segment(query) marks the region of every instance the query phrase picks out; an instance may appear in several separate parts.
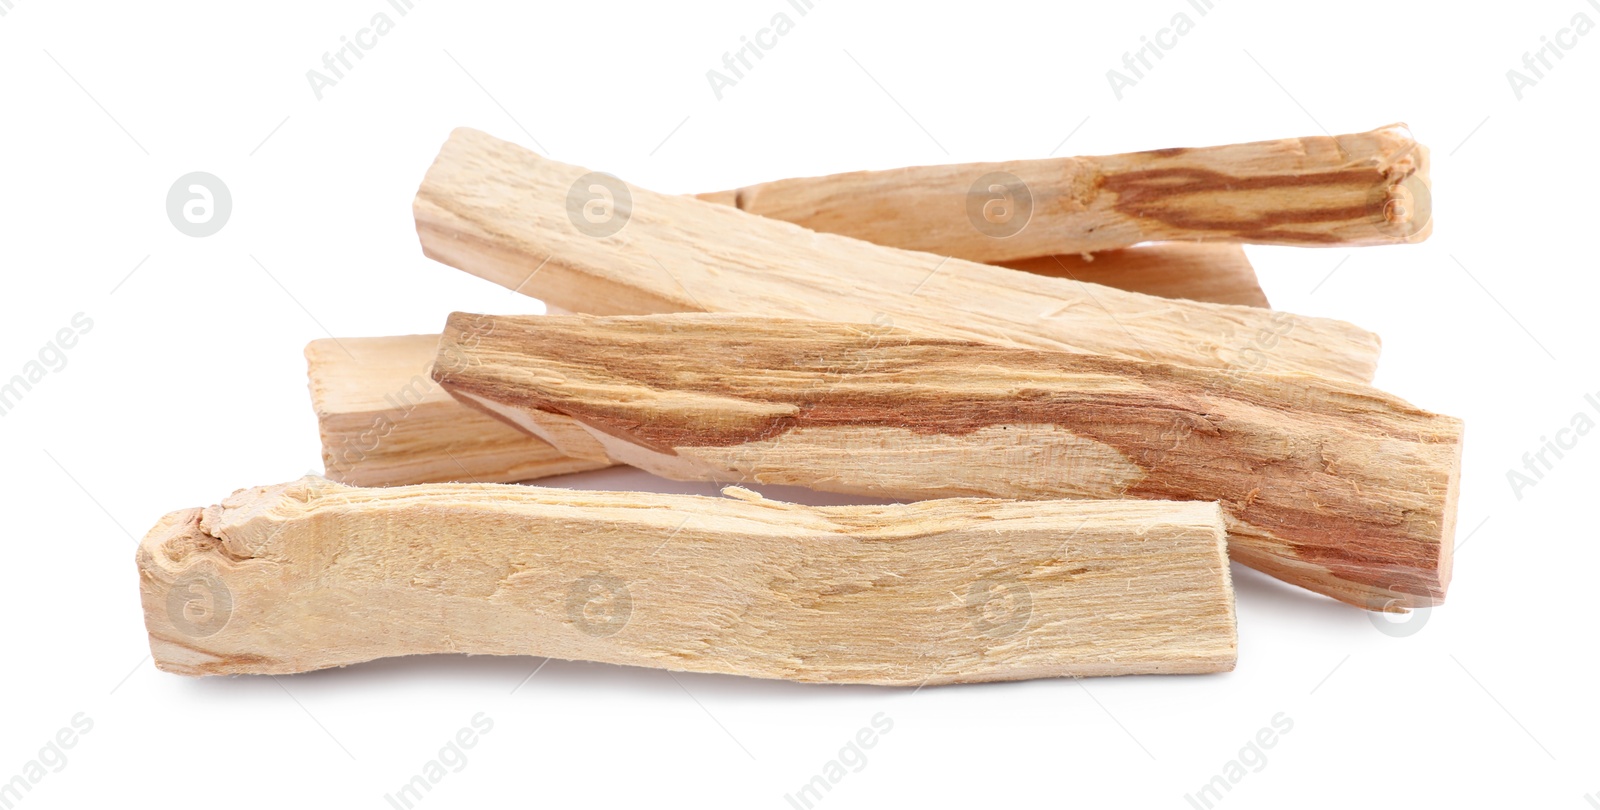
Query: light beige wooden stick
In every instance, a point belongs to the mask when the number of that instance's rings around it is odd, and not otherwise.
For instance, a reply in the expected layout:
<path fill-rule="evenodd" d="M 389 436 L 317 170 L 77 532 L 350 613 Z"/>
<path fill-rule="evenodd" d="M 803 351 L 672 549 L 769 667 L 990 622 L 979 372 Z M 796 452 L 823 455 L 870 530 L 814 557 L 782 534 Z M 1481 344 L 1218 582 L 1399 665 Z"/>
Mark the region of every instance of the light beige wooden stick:
<path fill-rule="evenodd" d="M 792 680 L 908 686 L 1046 677 L 1225 671 L 1236 661 L 1235 621 L 1220 511 L 1210 503 L 943 500 L 901 505 L 813 508 L 768 501 L 746 490 L 727 498 L 459 484 L 360 490 L 308 477 L 296 483 L 238 491 L 218 506 L 171 512 L 146 535 L 136 555 L 154 662 L 164 670 L 190 675 L 295 673 L 392 656 L 439 653 L 525 655 Z"/>
<path fill-rule="evenodd" d="M 1374 245 L 1422 241 L 1432 229 L 1427 153 L 1402 123 L 1365 133 L 1301 138 L 1211 147 L 1166 149 L 1120 155 L 917 167 L 782 180 L 706 196 L 749 212 L 882 244 L 991 263 L 1055 253 L 1089 252 L 1165 240 L 1209 240 L 1294 245 Z"/>
<path fill-rule="evenodd" d="M 438 335 L 313 340 L 306 348 L 311 394 L 319 425 L 327 477 L 357 486 L 384 486 L 437 481 L 515 482 L 609 466 L 604 459 L 578 459 L 561 453 L 543 441 L 481 413 L 465 408 L 433 382 L 430 375 L 438 343 Z"/>
<path fill-rule="evenodd" d="M 1239 367 L 1254 342 L 1268 336 L 1275 348 L 1249 355 L 1267 371 L 1315 373 L 1339 379 L 1370 380 L 1379 348 L 1376 336 L 1340 321 L 1284 315 L 1254 308 L 1169 300 L 866 243 L 748 214 L 726 206 L 646 191 L 609 177 L 542 158 L 531 151 L 472 130 L 455 130 L 424 180 L 414 205 L 420 239 L 428 256 L 572 311 L 605 314 L 699 311 L 741 312 L 861 323 L 886 322 L 921 332 L 998 343 L 1221 368 Z"/>
<path fill-rule="evenodd" d="M 434 385 L 429 375 L 439 341 L 436 335 L 325 339 L 307 345 L 308 374 L 322 442 L 325 473 L 332 480 L 359 486 L 386 486 L 453 481 L 511 483 L 591 469 L 605 461 L 570 459 L 540 440 L 466 408 Z M 1238 245 L 1161 243 L 1101 253 L 1093 257 L 1054 256 L 1014 263 L 1016 268 L 1167 297 L 1264 307 L 1269 305 L 1249 262 Z"/>
<path fill-rule="evenodd" d="M 447 390 L 579 455 L 596 452 L 672 479 L 759 482 L 896 498 L 929 498 L 974 495 L 1014 498 L 1139 498 L 1220 501 L 1228 517 L 1233 559 L 1290 582 L 1358 606 L 1387 610 L 1441 602 L 1449 579 L 1461 450 L 1461 422 L 1424 411 L 1367 386 L 1312 377 L 1235 374 L 1093 356 L 1031 351 L 916 335 L 891 328 L 704 314 L 633 317 L 493 317 L 456 314 L 447 325 L 434 378 Z M 578 444 L 545 429 L 556 419 L 586 429 Z"/>
<path fill-rule="evenodd" d="M 1091 253 L 1078 252 L 1003 259 L 990 263 L 1047 276 L 1066 278 L 1149 295 L 1216 303 L 1265 307 L 1269 306 L 1254 269 L 1241 246 L 1235 243 L 1159 242 Z M 840 233 L 889 247 L 919 249 L 933 222 L 924 222 L 921 228 L 912 226 L 918 211 L 926 214 L 930 209 L 912 209 L 892 218 L 873 217 L 875 210 L 893 203 L 902 186 L 892 184 L 880 193 L 862 195 L 854 201 L 861 206 L 860 217 L 840 216 L 820 217 L 801 206 L 771 205 L 784 194 L 772 184 L 765 185 L 773 193 L 763 198 L 774 216 L 823 232 Z M 739 191 L 700 193 L 698 199 L 741 208 Z M 836 178 L 815 178 L 798 181 L 779 181 L 783 185 L 807 186 Z M 868 174 L 888 178 L 897 172 L 877 172 Z M 951 251 L 958 258 L 974 258 L 959 251 Z M 849 232 L 830 229 L 846 223 Z M 849 201 L 841 196 L 833 201 L 842 206 Z"/>
<path fill-rule="evenodd" d="M 1063 278 L 1161 297 L 1266 308 L 1271 306 L 1241 245 L 1220 243 L 1189 243 L 1169 242 L 1143 245 L 1091 254 L 1068 254 L 1004 261 L 1003 266 L 1041 275 Z"/>
<path fill-rule="evenodd" d="M 591 469 L 607 463 L 601 459 L 571 459 L 538 439 L 463 406 L 432 383 L 430 375 L 439 339 L 435 334 L 397 337 L 322 339 L 307 345 L 308 374 L 322 442 L 325 473 L 332 480 L 359 486 L 389 486 L 450 481 L 511 483 Z M 1149 294 L 1266 307 L 1268 303 L 1240 246 L 1164 243 L 1102 253 L 1090 260 L 1078 256 L 1042 257 L 1035 272 L 1142 291 Z"/>
<path fill-rule="evenodd" d="M 511 483 L 590 469 L 603 462 L 567 458 L 541 441 L 467 409 L 435 387 L 429 376 L 438 336 L 401 336 L 313 341 L 306 349 L 309 378 L 322 441 L 325 473 L 330 479 L 358 486 L 385 486 L 454 481 Z M 1006 263 L 1014 269 L 1164 297 L 1268 308 L 1269 304 L 1250 263 L 1239 244 L 1152 243 L 1090 255 L 1045 256 Z M 733 204 L 733 193 L 698 195 L 710 201 Z"/>

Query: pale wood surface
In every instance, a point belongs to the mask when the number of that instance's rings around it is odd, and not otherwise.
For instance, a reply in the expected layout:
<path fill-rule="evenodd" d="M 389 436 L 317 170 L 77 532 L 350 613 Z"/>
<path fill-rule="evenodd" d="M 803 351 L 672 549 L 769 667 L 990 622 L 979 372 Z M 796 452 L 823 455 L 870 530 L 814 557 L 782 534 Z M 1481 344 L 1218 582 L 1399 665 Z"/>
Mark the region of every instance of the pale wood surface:
<path fill-rule="evenodd" d="M 1043 275 L 1072 279 L 1154 296 L 1226 304 L 1269 307 L 1254 270 L 1241 246 L 1235 243 L 1160 242 L 1094 252 L 1079 252 L 993 260 L 989 263 Z M 753 213 L 777 217 L 796 216 L 795 222 L 822 232 L 841 233 L 888 247 L 918 249 L 931 222 L 915 227 L 917 213 L 928 215 L 929 209 L 915 209 L 889 219 L 874 217 L 807 217 L 807 209 L 779 206 Z M 696 195 L 702 200 L 736 206 L 739 198 L 735 190 Z M 865 196 L 865 205 L 880 205 L 889 192 Z M 848 225 L 848 233 L 830 229 Z M 957 258 L 974 258 L 956 250 Z"/>
<path fill-rule="evenodd" d="M 1087 254 L 1054 255 L 1001 262 L 1007 267 L 1046 276 L 1059 277 L 1167 298 L 1266 308 L 1270 306 L 1254 269 L 1241 246 L 1236 244 L 1165 242 Z"/>
<path fill-rule="evenodd" d="M 429 376 L 436 352 L 437 336 L 318 340 L 307 347 L 308 369 L 322 440 L 326 474 L 332 479 L 365 487 L 453 481 L 512 483 L 587 469 L 596 465 L 565 461 L 557 451 L 541 447 L 538 440 L 461 405 L 434 387 Z M 1162 243 L 1100 253 L 1089 259 L 1077 255 L 1041 258 L 1013 263 L 1016 268 L 1167 297 L 1265 307 L 1269 304 L 1240 245 Z M 415 389 L 421 389 L 425 407 L 407 409 L 401 395 Z M 562 443 L 568 453 L 581 447 L 584 434 L 580 431 Z M 585 459 L 604 460 L 604 449 L 592 444 Z M 556 431 L 569 424 L 555 419 L 548 427 Z M 339 347 L 341 343 L 362 360 L 358 361 Z"/>
<path fill-rule="evenodd" d="M 452 481 L 510 483 L 590 469 L 598 465 L 569 460 L 534 438 L 466 408 L 435 388 L 428 376 L 435 354 L 437 335 L 319 340 L 307 347 L 308 372 L 322 440 L 326 476 L 355 486 L 385 486 Z M 1164 297 L 1263 307 L 1270 306 L 1240 245 L 1223 244 L 1161 243 L 1084 255 L 1052 256 L 1009 263 L 1013 268 Z M 571 436 L 564 445 L 570 453 L 580 445 L 581 436 Z M 604 452 L 594 446 L 588 459 L 604 459 Z M 407 398 L 420 395 L 419 407 L 407 407 Z"/>
<path fill-rule="evenodd" d="M 577 228 L 578 214 L 569 209 L 569 190 L 594 182 L 583 169 L 547 160 L 530 151 L 473 130 L 456 129 L 425 177 L 413 207 L 426 255 L 569 310 L 600 314 L 712 311 L 813 318 L 858 323 L 888 322 L 917 331 L 989 342 L 1221 368 L 1257 366 L 1264 371 L 1315 373 L 1341 379 L 1370 380 L 1380 346 L 1376 336 L 1343 322 L 1273 313 L 1256 308 L 1171 300 L 871 244 L 745 213 L 730 207 L 628 187 L 626 201 L 619 193 L 613 215 L 627 217 L 619 232 L 595 237 Z M 1273 351 L 1250 353 L 1253 342 L 1272 334 Z"/>
<path fill-rule="evenodd" d="M 1124 247 L 1147 241 L 1208 240 L 1315 246 L 1388 244 L 1421 241 L 1432 229 L 1427 152 L 1402 123 L 1365 133 L 1299 138 L 1210 147 L 1165 149 L 1119 155 L 914 167 L 781 180 L 704 196 L 757 214 L 882 244 L 987 262 Z"/>
<path fill-rule="evenodd" d="M 549 444 L 486 415 L 463 407 L 433 382 L 430 375 L 437 349 L 437 334 L 398 337 L 326 339 L 314 341 L 305 348 L 312 401 L 317 416 L 327 477 L 353 485 L 378 486 L 443 481 L 509 483 L 609 466 L 602 458 L 578 459 L 554 449 Z"/>
<path fill-rule="evenodd" d="M 1072 279 L 1160 297 L 1260 307 L 1269 306 L 1252 266 L 1239 243 L 1159 242 L 1095 252 L 1082 251 L 997 260 L 986 262 L 1042 275 Z M 894 207 L 902 187 L 891 179 L 895 172 L 874 172 L 869 176 L 886 181 L 886 187 L 853 200 L 844 195 L 834 198 L 835 204 L 861 206 L 860 216 L 841 215 L 823 216 L 802 206 L 772 204 L 785 193 L 780 185 L 814 186 L 834 178 L 816 178 L 772 184 L 758 214 L 791 221 L 822 232 L 839 233 L 889 247 L 918 249 L 928 229 L 941 218 L 930 208 L 912 208 L 887 218 L 872 215 L 877 207 Z M 742 208 L 740 190 L 696 194 L 700 200 Z M 953 256 L 983 261 L 955 249 Z M 965 194 L 961 189 L 950 189 L 948 194 Z M 917 172 L 923 169 L 906 169 L 900 173 Z"/>
<path fill-rule="evenodd" d="M 151 529 L 136 554 L 154 662 L 164 670 L 192 675 L 293 673 L 400 655 L 451 653 L 540 656 L 767 678 L 906 686 L 1043 677 L 1225 671 L 1236 661 L 1235 621 L 1220 511 L 1211 503 L 946 500 L 887 506 L 807 507 L 769 501 L 740 489 L 723 498 L 458 483 L 362 490 L 310 477 L 294 483 L 241 490 L 217 506 L 172 512 Z"/>
<path fill-rule="evenodd" d="M 1461 424 L 1363 385 L 1311 377 L 1229 373 L 1084 355 L 1040 352 L 922 336 L 884 327 L 699 314 L 634 317 L 490 317 L 453 315 L 440 345 L 459 361 L 434 375 L 447 390 L 533 432 L 542 430 L 526 417 L 575 420 L 617 460 L 674 479 L 762 482 L 900 499 L 975 495 L 1014 498 L 1141 498 L 1220 501 L 1229 517 L 1233 559 L 1302 586 L 1359 606 L 1380 609 L 1434 604 L 1443 600 L 1449 577 L 1461 448 Z"/>

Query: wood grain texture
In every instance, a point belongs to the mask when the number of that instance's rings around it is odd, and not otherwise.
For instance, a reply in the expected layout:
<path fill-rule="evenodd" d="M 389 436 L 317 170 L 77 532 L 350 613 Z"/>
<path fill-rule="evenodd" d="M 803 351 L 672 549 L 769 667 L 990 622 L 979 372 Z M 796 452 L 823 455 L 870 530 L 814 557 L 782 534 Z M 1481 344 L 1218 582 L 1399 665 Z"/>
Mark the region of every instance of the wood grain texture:
<path fill-rule="evenodd" d="M 1343 322 L 1265 312 L 1258 308 L 1171 300 L 871 244 L 756 216 L 726 206 L 629 187 L 472 130 L 456 129 L 424 179 L 413 208 L 426 255 L 572 311 L 603 315 L 688 311 L 735 312 L 862 323 L 885 322 L 920 332 L 990 342 L 1217 368 L 1239 367 L 1255 336 L 1274 329 L 1275 349 L 1254 355 L 1265 371 L 1314 373 L 1338 379 L 1370 380 L 1380 346 L 1376 336 Z M 586 218 L 597 186 L 615 199 L 609 214 L 598 218 L 615 232 L 600 234 Z"/>
<path fill-rule="evenodd" d="M 942 500 L 900 505 L 814 508 L 769 501 L 741 489 L 724 498 L 455 483 L 361 490 L 310 477 L 294 483 L 241 490 L 214 507 L 172 512 L 151 529 L 136 554 L 153 660 L 164 670 L 190 675 L 295 673 L 393 656 L 435 653 L 525 655 L 791 680 L 902 686 L 1063 676 L 1212 672 L 1232 669 L 1236 653 L 1235 622 L 1220 510 L 1209 503 Z"/>
<path fill-rule="evenodd" d="M 332 480 L 359 486 L 385 486 L 456 481 L 488 483 L 514 483 L 589 469 L 606 463 L 604 451 L 596 445 L 584 460 L 570 459 L 536 439 L 460 404 L 432 384 L 430 374 L 437 347 L 437 335 L 317 340 L 307 347 L 308 373 L 322 441 L 325 473 Z M 1021 269 L 1166 297 L 1264 307 L 1270 306 L 1242 249 L 1238 245 L 1162 243 L 1100 253 L 1091 258 L 1075 255 L 1026 260 L 1012 265 Z M 572 436 L 562 444 L 569 452 L 579 445 L 582 436 Z M 556 420 L 549 429 L 560 430 L 564 423 Z"/>
<path fill-rule="evenodd" d="M 1075 280 L 1158 297 L 1267 308 L 1269 304 L 1253 268 L 1240 244 L 1232 243 L 1158 242 L 1090 253 L 1084 252 L 995 260 L 988 263 L 1042 275 Z M 868 216 L 856 218 L 813 218 L 797 223 L 826 233 L 839 222 L 849 222 L 850 236 L 889 247 L 917 249 L 932 222 L 912 227 L 915 211 L 907 211 L 900 217 L 887 219 Z M 739 199 L 737 191 L 698 194 L 699 199 L 737 207 Z M 786 215 L 805 217 L 806 208 L 775 207 L 770 214 L 782 218 Z M 875 193 L 864 198 L 872 205 L 880 205 L 885 195 Z M 958 258 L 972 258 L 956 253 Z"/>
<path fill-rule="evenodd" d="M 1253 268 L 1239 243 L 1159 242 L 1095 252 L 1077 252 L 995 260 L 988 263 L 1053 277 L 1066 278 L 1159 297 L 1268 308 L 1269 304 Z M 907 209 L 892 217 L 873 216 L 873 210 L 862 210 L 859 216 L 815 216 L 816 211 L 795 205 L 772 205 L 773 199 L 784 194 L 777 184 L 767 184 L 773 186 L 759 214 L 772 216 L 823 232 L 840 233 L 880 245 L 916 250 L 940 218 L 930 207 Z M 837 204 L 855 203 L 865 209 L 897 205 L 889 198 L 899 192 L 893 183 L 884 189 L 855 197 L 841 196 L 834 199 Z M 697 194 L 700 200 L 737 207 L 747 201 L 738 190 Z M 780 182 L 805 186 L 831 181 L 832 177 Z M 874 172 L 870 175 L 887 181 L 895 172 Z M 958 250 L 950 253 L 958 258 L 974 259 Z M 848 232 L 830 230 L 842 223 L 847 224 Z M 966 194 L 960 189 L 950 189 L 947 194 Z"/>
<path fill-rule="evenodd" d="M 1004 261 L 1003 266 L 1041 275 L 1068 279 L 1166 298 L 1269 308 L 1270 304 L 1242 247 L 1236 244 L 1167 242 L 1143 245 L 1091 254 L 1055 255 Z"/>
<path fill-rule="evenodd" d="M 539 440 L 460 404 L 432 384 L 430 373 L 438 341 L 437 335 L 322 339 L 307 346 L 308 376 L 321 437 L 325 472 L 330 479 L 357 486 L 388 486 L 442 482 L 515 483 L 605 466 L 601 449 L 585 459 L 570 458 Z M 1164 297 L 1263 307 L 1269 306 L 1252 266 L 1238 245 L 1162 243 L 1085 255 L 1053 256 L 1010 263 L 1017 269 Z M 575 435 L 564 444 L 570 452 L 581 437 Z"/>
<path fill-rule="evenodd" d="M 546 442 L 481 413 L 465 408 L 431 381 L 431 371 L 437 351 L 438 335 L 313 340 L 305 349 L 312 402 L 316 412 L 326 474 L 332 479 L 360 487 L 446 481 L 510 483 L 610 466 L 599 453 L 583 459 L 558 451 Z"/>
<path fill-rule="evenodd" d="M 456 481 L 488 483 L 512 483 L 585 470 L 606 463 L 603 448 L 594 445 L 585 460 L 570 459 L 537 439 L 464 406 L 435 387 L 429 378 L 439 338 L 432 335 L 318 340 L 307 347 L 308 373 L 322 441 L 325 473 L 332 480 L 359 486 L 385 486 Z M 1011 263 L 1014 268 L 1159 296 L 1262 307 L 1270 306 L 1240 245 L 1160 243 L 1084 256 L 1053 256 Z M 573 435 L 563 445 L 570 452 L 581 443 L 582 435 Z M 566 423 L 556 420 L 549 429 L 560 430 Z"/>
<path fill-rule="evenodd" d="M 882 244 L 992 263 L 1037 256 L 1099 251 L 1148 241 L 1205 240 L 1315 246 L 1389 244 L 1422 241 L 1432 229 L 1427 152 L 1401 123 L 1365 133 L 1299 138 L 1199 148 L 1174 148 L 1118 155 L 915 167 L 780 180 L 707 196 L 753 213 Z"/>
<path fill-rule="evenodd" d="M 1229 520 L 1232 558 L 1282 579 L 1358 606 L 1386 610 L 1439 603 L 1449 581 L 1461 447 L 1461 424 L 1362 385 L 1312 377 L 1228 373 L 1086 355 L 1040 352 L 923 336 L 883 327 L 720 315 L 494 318 L 452 315 L 440 345 L 459 360 L 434 378 L 452 393 L 535 433 L 541 429 L 527 415 L 575 420 L 616 460 L 674 479 L 762 482 L 885 497 L 1132 498 L 1220 501 Z"/>

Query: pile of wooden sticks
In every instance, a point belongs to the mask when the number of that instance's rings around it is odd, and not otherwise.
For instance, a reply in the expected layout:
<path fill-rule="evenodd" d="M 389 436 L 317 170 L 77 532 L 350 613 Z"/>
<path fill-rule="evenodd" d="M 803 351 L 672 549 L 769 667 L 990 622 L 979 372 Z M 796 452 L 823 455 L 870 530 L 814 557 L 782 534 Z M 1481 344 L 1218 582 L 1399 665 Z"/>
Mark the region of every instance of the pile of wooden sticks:
<path fill-rule="evenodd" d="M 147 625 L 157 666 L 185 674 L 294 673 L 390 656 L 441 652 L 542 656 L 796 680 L 910 685 L 1057 676 L 1216 672 L 1234 667 L 1237 645 L 1229 559 L 1362 609 L 1396 611 L 1442 602 L 1449 578 L 1462 425 L 1370 387 L 1380 340 L 1349 323 L 1271 311 L 1239 244 L 1378 245 L 1421 241 L 1431 226 L 1426 150 L 1399 124 L 1366 133 L 1096 157 L 925 167 L 787 180 L 695 197 L 656 194 L 468 129 L 454 131 L 424 178 L 413 208 L 425 255 L 576 314 L 517 317 L 453 313 L 439 335 L 317 341 L 306 348 L 327 476 L 238 491 L 218 505 L 169 513 L 137 551 Z M 672 479 L 732 483 L 721 498 L 558 489 L 520 482 L 620 463 Z M 813 508 L 769 500 L 736 484 L 787 484 L 905 501 L 887 505 Z"/>

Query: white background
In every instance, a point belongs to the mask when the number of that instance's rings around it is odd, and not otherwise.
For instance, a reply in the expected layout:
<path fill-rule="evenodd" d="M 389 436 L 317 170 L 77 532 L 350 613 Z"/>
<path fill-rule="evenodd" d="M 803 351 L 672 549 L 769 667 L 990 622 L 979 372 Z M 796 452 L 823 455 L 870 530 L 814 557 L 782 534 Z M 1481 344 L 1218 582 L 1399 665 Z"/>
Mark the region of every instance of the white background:
<path fill-rule="evenodd" d="M 1580 12 L 1600 22 L 1588 0 L 1542 0 L 1478 6 L 1349 0 L 1333 6 L 1222 0 L 1202 18 L 1185 2 L 920 4 L 823 1 L 801 18 L 782 0 L 709 3 L 454 3 L 424 0 L 319 101 L 304 74 L 387 5 L 385 0 L 261 3 L 18 1 L 0 20 L 0 380 L 17 373 L 79 311 L 94 328 L 0 423 L 5 525 L 0 780 L 10 780 L 79 711 L 94 725 L 18 807 L 329 805 L 378 808 L 479 711 L 495 725 L 421 804 L 790 807 L 785 800 L 880 711 L 895 725 L 818 806 L 1114 806 L 1179 808 L 1280 711 L 1294 727 L 1218 806 L 1583 806 L 1600 787 L 1594 682 L 1598 434 L 1586 437 L 1519 499 L 1505 477 L 1600 391 L 1595 359 L 1596 99 L 1600 32 L 1585 35 L 1519 102 L 1505 75 Z M 321 468 L 301 349 L 312 338 L 436 332 L 449 310 L 539 313 L 541 304 L 421 257 L 409 209 L 419 178 L 452 127 L 470 125 L 659 192 L 694 192 L 784 177 L 903 165 L 1103 153 L 1365 130 L 1402 119 L 1434 150 L 1435 236 L 1422 246 L 1344 250 L 1249 249 L 1275 307 L 1353 321 L 1385 338 L 1378 385 L 1469 426 L 1451 598 L 1408 638 L 1380 632 L 1366 614 L 1238 569 L 1240 666 L 1224 676 L 1049 681 L 911 690 L 812 686 L 561 662 L 533 658 L 397 660 L 296 677 L 190 679 L 158 672 L 148 660 L 133 562 L 134 541 L 163 513 Z M 235 200 L 231 221 L 211 238 L 184 237 L 168 221 L 163 200 L 175 178 L 197 169 L 222 177 Z M 780 10 L 795 16 L 795 29 L 719 102 L 704 75 Z M 1196 27 L 1119 102 L 1104 75 L 1181 10 Z M 634 475 L 606 474 L 568 483 L 706 491 Z"/>

